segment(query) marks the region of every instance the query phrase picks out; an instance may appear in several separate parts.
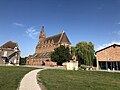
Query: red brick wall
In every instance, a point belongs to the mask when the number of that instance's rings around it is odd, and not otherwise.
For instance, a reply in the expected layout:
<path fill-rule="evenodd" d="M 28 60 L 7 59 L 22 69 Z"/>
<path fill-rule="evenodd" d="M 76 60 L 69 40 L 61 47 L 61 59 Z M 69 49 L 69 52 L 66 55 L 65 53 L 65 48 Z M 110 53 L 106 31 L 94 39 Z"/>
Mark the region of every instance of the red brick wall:
<path fill-rule="evenodd" d="M 46 44 L 48 45 L 44 45 L 40 48 L 36 48 L 36 53 L 51 52 L 56 48 L 60 46 L 58 43 L 58 45 Z"/>
<path fill-rule="evenodd" d="M 42 65 L 42 61 L 44 61 L 45 65 L 48 66 L 52 66 L 56 65 L 56 63 L 51 61 L 47 61 L 45 60 L 50 60 L 50 58 L 27 58 L 26 61 L 27 66 L 28 65 L 41 66 Z"/>
<path fill-rule="evenodd" d="M 108 48 L 103 50 L 96 53 L 97 60 L 100 61 L 120 61 L 120 47 L 119 46 L 115 46 L 115 47 L 112 46 Z"/>

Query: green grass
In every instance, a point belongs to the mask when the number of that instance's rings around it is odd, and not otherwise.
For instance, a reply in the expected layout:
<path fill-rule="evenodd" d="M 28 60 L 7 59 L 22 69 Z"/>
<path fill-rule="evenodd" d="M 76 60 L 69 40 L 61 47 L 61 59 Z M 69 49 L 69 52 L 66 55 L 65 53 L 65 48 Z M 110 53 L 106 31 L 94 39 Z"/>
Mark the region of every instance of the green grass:
<path fill-rule="evenodd" d="M 16 90 L 17 89 L 19 85 L 21 80 L 25 74 L 34 69 L 32 68 L 23 67 L 19 67 L 11 66 L 13 67 L 9 66 L 0 66 L 0 90 Z"/>
<path fill-rule="evenodd" d="M 45 87 L 49 90 L 120 90 L 120 73 L 112 73 L 106 72 L 90 71 L 74 71 L 58 70 L 44 70 L 40 72 L 40 76 L 38 77 L 42 80 L 39 82 L 42 82 Z"/>

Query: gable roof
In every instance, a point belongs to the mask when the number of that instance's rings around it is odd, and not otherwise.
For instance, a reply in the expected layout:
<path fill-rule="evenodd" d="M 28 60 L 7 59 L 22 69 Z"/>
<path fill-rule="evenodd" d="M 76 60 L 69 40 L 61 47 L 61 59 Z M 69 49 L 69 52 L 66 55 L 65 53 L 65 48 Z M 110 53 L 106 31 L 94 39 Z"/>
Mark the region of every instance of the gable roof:
<path fill-rule="evenodd" d="M 59 42 L 62 43 L 64 43 L 71 44 L 65 32 L 61 35 L 61 38 Z"/>
<path fill-rule="evenodd" d="M 71 44 L 65 32 L 62 32 L 62 33 L 49 37 L 44 40 L 45 41 L 49 42 L 48 41 L 50 40 L 51 42 L 53 39 L 54 43 L 60 43 L 65 42 L 69 44 Z"/>
<path fill-rule="evenodd" d="M 111 45 L 102 49 L 99 50 L 95 52 L 95 54 L 101 51 L 111 47 L 119 46 L 120 48 L 120 45 L 116 44 L 112 44 L 114 45 Z"/>
<path fill-rule="evenodd" d="M 33 56 L 31 57 L 38 58 L 50 58 L 51 52 L 46 52 L 42 53 L 37 53 L 33 54 Z"/>
<path fill-rule="evenodd" d="M 52 36 L 45 39 L 46 40 L 43 40 L 48 42 L 49 40 L 52 41 L 53 39 L 54 43 L 57 43 L 59 40 L 61 36 L 61 34 L 57 34 L 57 35 Z"/>
<path fill-rule="evenodd" d="M 15 49 L 13 48 L 18 47 L 18 44 L 14 42 L 10 41 L 8 41 L 8 42 L 1 46 L 0 48 L 8 48 Z"/>

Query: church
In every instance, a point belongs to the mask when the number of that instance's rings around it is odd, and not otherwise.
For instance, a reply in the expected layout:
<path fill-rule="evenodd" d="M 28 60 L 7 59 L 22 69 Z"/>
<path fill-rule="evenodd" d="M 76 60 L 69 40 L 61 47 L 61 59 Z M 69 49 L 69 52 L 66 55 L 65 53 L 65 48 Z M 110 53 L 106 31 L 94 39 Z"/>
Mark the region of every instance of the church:
<path fill-rule="evenodd" d="M 51 53 L 52 52 L 53 52 L 55 48 L 57 48 L 61 45 L 63 45 L 67 47 L 70 47 L 71 44 L 65 32 L 64 31 L 61 33 L 53 36 L 47 37 L 46 37 L 45 33 L 44 26 L 42 26 L 42 29 L 39 36 L 39 40 L 37 46 L 36 44 L 36 49 L 34 54 L 33 55 L 29 55 L 27 59 L 26 60 L 26 64 L 29 65 L 34 65 L 39 66 L 43 65 L 48 66 L 55 66 L 56 64 L 56 62 L 52 62 L 50 57 Z"/>

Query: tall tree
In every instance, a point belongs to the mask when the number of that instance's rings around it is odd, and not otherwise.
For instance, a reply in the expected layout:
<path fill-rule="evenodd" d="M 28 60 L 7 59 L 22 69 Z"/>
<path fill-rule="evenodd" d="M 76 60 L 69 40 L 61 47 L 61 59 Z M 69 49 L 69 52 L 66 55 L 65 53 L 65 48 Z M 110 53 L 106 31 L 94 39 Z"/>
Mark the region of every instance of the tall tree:
<path fill-rule="evenodd" d="M 76 49 L 73 45 L 71 48 L 71 54 L 72 56 L 75 55 Z"/>
<path fill-rule="evenodd" d="M 89 58 L 89 65 L 93 65 L 94 59 L 95 58 L 94 51 L 94 44 L 93 46 L 92 42 L 88 42 L 88 44 L 87 42 L 88 46 Z"/>
<path fill-rule="evenodd" d="M 77 44 L 76 45 L 75 49 L 76 47 L 76 56 L 78 57 L 80 65 L 81 64 L 83 64 L 91 66 L 93 65 L 94 55 L 94 44 L 93 46 L 92 42 L 87 42 L 89 43 L 85 42 L 80 42 Z"/>
<path fill-rule="evenodd" d="M 62 65 L 62 63 L 70 60 L 71 59 L 71 55 L 70 52 L 69 47 L 66 47 L 61 45 L 61 46 L 53 50 L 55 51 L 51 53 L 51 60 L 58 63 L 56 64 L 58 65 Z"/>

